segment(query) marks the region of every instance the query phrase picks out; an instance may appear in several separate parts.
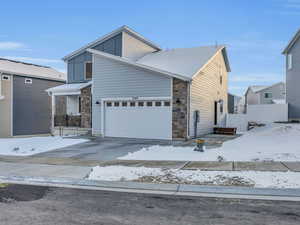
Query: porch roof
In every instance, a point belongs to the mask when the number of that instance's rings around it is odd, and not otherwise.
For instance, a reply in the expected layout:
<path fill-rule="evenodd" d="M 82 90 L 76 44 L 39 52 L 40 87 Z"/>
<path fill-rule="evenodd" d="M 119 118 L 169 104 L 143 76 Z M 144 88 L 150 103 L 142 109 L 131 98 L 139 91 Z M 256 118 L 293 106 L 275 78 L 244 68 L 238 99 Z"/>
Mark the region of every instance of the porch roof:
<path fill-rule="evenodd" d="M 88 81 L 90 82 L 82 83 L 78 83 L 66 84 L 62 85 L 47 89 L 46 92 L 48 92 L 49 95 L 80 95 L 81 93 L 81 89 L 82 89 L 91 85 L 92 85 L 92 81 Z"/>

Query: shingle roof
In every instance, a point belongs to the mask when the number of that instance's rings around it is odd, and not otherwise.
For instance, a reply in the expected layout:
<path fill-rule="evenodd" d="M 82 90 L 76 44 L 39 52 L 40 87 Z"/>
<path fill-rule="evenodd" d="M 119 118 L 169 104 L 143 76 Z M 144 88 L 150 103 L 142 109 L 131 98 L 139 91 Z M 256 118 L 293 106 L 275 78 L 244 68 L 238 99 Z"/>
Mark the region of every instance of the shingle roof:
<path fill-rule="evenodd" d="M 224 46 L 201 46 L 203 47 L 185 48 L 181 48 L 161 51 L 153 53 L 148 54 L 141 58 L 136 61 L 137 63 L 156 68 L 172 73 L 179 74 L 186 77 L 191 78 L 219 51 L 224 50 L 223 54 L 225 58 L 227 70 L 230 71 L 229 63 L 228 63 L 226 54 Z"/>
<path fill-rule="evenodd" d="M 54 69 L 50 67 L 37 65 L 18 61 L 1 58 L 0 59 L 0 73 L 5 73 L 19 75 L 30 77 L 42 78 L 52 80 L 65 81 L 66 79 L 66 74 L 65 74 Z"/>
<path fill-rule="evenodd" d="M 76 83 L 66 84 L 62 85 L 47 89 L 46 92 L 57 93 L 65 93 L 63 94 L 70 93 L 76 93 L 80 94 L 80 90 L 84 88 L 90 86 L 88 85 L 92 85 L 92 81 L 88 81 L 90 82 L 82 83 Z"/>
<path fill-rule="evenodd" d="M 256 85 L 254 86 L 249 86 L 250 89 L 254 92 L 258 92 L 270 86 Z"/>

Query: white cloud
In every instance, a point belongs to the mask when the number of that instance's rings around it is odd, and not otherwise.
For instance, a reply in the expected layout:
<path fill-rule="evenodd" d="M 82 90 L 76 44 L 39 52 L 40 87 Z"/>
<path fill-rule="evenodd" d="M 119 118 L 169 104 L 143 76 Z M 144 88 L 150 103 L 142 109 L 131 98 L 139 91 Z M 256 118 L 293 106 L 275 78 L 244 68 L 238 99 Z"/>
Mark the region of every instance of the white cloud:
<path fill-rule="evenodd" d="M 0 50 L 21 50 L 28 49 L 26 45 L 22 43 L 16 42 L 0 42 Z"/>
<path fill-rule="evenodd" d="M 23 61 L 33 63 L 42 63 L 46 64 L 57 63 L 63 63 L 63 61 L 61 60 L 56 59 L 40 58 L 27 57 L 13 56 L 0 56 L 2 58 L 10 59 L 12 60 Z"/>

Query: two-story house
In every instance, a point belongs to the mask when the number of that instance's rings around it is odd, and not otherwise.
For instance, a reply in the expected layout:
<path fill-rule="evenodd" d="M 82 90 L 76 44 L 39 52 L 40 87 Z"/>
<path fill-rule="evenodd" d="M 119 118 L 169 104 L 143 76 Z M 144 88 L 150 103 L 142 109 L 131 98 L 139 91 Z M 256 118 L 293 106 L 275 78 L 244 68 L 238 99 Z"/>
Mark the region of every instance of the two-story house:
<path fill-rule="evenodd" d="M 65 74 L 47 66 L 38 65 L 2 58 L 0 58 L 0 138 L 32 135 L 51 134 L 51 99 L 45 91 L 45 89 L 61 85 L 65 82 Z"/>
<path fill-rule="evenodd" d="M 249 86 L 245 94 L 245 104 L 248 105 L 266 104 L 270 104 L 285 103 L 286 92 L 285 87 L 285 83 L 281 82 L 268 86 L 258 85 L 253 86 Z"/>
<path fill-rule="evenodd" d="M 285 59 L 286 65 L 285 67 L 286 71 L 286 98 L 288 105 L 288 114 L 289 120 L 295 120 L 300 121 L 300 96 L 299 92 L 300 78 L 300 30 L 298 30 L 281 54 L 285 55 Z"/>
<path fill-rule="evenodd" d="M 57 130 L 56 126 L 74 126 L 83 129 L 91 128 L 93 135 L 100 135 L 106 137 L 118 137 L 156 139 L 184 139 L 212 132 L 214 126 L 222 126 L 227 112 L 227 93 L 228 73 L 230 69 L 225 46 L 206 46 L 165 50 L 126 26 L 122 26 L 116 30 L 86 45 L 63 58 L 68 65 L 68 84 L 46 90 L 52 95 L 53 103 L 53 129 Z"/>

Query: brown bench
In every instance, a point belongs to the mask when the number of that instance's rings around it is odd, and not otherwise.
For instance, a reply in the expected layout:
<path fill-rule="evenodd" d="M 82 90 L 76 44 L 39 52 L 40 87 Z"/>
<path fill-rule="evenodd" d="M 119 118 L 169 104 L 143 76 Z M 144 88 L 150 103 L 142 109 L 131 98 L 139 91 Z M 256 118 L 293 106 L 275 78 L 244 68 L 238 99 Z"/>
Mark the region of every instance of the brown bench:
<path fill-rule="evenodd" d="M 235 135 L 236 133 L 237 128 L 227 128 L 219 127 L 215 127 L 214 130 L 214 134 L 218 134 L 231 135 Z"/>

